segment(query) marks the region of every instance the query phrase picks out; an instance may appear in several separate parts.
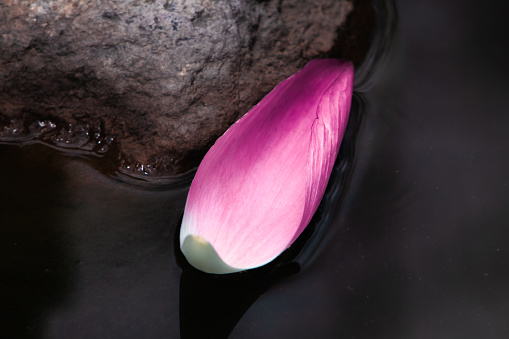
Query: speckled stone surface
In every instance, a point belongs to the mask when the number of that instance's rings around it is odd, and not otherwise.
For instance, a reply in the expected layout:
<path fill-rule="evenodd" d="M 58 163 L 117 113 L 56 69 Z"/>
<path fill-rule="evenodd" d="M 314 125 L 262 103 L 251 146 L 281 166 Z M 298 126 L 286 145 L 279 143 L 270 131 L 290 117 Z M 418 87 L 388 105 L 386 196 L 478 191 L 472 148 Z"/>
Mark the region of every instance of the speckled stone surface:
<path fill-rule="evenodd" d="M 0 118 L 7 122 L 21 119 L 26 124 L 39 119 L 50 119 L 61 123 L 86 126 L 92 130 L 97 127 L 104 134 L 115 138 L 120 154 L 130 164 L 144 164 L 165 172 L 178 173 L 196 164 L 199 157 L 233 122 L 245 113 L 278 83 L 297 71 L 310 59 L 329 56 L 332 50 L 338 50 L 337 42 L 348 38 L 340 28 L 355 11 L 356 2 L 341 0 L 316 0 L 310 1 L 288 0 L 237 0 L 223 1 L 201 0 L 137 0 L 127 1 L 47 0 L 7 0 L 0 3 Z"/>

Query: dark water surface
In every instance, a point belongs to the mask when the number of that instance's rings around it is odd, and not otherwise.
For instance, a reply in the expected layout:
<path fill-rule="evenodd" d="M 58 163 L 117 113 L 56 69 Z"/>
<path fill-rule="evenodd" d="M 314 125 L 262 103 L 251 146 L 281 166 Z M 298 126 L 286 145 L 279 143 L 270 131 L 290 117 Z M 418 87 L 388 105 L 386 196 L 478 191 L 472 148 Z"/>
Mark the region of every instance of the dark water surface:
<path fill-rule="evenodd" d="M 301 254 L 291 253 L 288 260 L 254 273 L 226 279 L 204 275 L 187 268 L 174 245 L 189 185 L 140 185 L 114 177 L 102 159 L 79 159 L 42 145 L 0 145 L 0 310 L 0 338 L 216 338 L 231 332 L 232 338 L 509 338 L 509 109 L 509 45 L 507 41 L 509 5 L 503 2 L 446 1 L 397 1 L 398 17 L 396 32 L 385 59 L 373 70 L 366 66 L 359 74 L 352 135 L 358 131 L 355 153 L 346 164 L 352 175 L 341 176 L 345 162 L 335 169 L 339 173 L 313 229 Z M 379 50 L 385 51 L 386 39 L 375 41 Z"/>

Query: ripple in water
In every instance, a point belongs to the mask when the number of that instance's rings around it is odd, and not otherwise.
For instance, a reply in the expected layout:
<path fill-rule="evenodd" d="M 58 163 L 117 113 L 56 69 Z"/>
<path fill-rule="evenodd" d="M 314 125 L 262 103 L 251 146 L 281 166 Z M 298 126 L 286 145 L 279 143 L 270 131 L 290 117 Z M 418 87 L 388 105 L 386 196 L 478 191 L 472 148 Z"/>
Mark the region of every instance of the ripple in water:
<path fill-rule="evenodd" d="M 91 126 L 87 124 L 78 124 L 64 123 L 60 121 L 47 119 L 36 119 L 29 115 L 20 118 L 8 119 L 0 119 L 0 145 L 12 145 L 22 147 L 39 144 L 50 147 L 71 157 L 89 160 L 92 165 L 101 172 L 117 180 L 128 184 L 151 189 L 178 189 L 189 185 L 195 173 L 195 169 L 179 175 L 169 175 L 174 171 L 169 168 L 162 168 L 156 164 L 145 164 L 137 162 L 131 162 L 122 155 L 119 151 L 115 136 L 105 134 L 102 126 Z"/>

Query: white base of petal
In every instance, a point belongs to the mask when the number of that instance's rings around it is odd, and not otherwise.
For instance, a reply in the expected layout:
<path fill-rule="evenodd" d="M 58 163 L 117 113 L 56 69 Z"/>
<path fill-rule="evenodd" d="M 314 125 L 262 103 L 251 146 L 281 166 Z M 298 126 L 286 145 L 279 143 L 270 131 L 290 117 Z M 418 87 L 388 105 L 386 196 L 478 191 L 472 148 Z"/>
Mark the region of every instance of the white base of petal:
<path fill-rule="evenodd" d="M 196 268 L 207 273 L 218 274 L 224 274 L 238 272 L 245 270 L 246 269 L 232 267 L 226 264 L 219 256 L 212 245 L 207 240 L 200 236 L 188 235 L 184 240 L 181 246 L 181 250 L 189 263 Z"/>

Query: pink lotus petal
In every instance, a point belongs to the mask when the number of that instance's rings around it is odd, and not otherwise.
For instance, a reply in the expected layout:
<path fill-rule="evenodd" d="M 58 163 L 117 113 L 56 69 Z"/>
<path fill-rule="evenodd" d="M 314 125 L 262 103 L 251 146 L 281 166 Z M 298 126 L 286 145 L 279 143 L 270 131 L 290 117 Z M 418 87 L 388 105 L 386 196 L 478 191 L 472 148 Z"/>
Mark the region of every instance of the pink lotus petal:
<path fill-rule="evenodd" d="M 201 163 L 189 191 L 180 234 L 181 249 L 190 263 L 197 268 L 210 273 L 229 273 L 258 267 L 270 262 L 290 246 L 306 227 L 316 210 L 322 198 L 333 167 L 346 126 L 350 109 L 353 84 L 353 67 L 351 63 L 332 59 L 312 60 L 299 72 L 281 83 L 259 103 L 220 137 L 208 152 Z"/>

